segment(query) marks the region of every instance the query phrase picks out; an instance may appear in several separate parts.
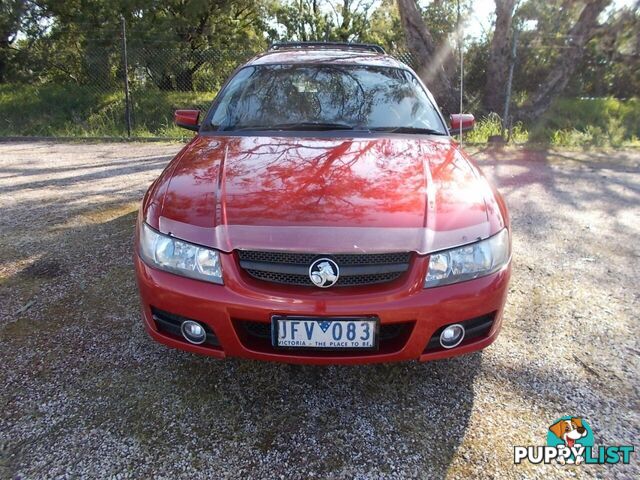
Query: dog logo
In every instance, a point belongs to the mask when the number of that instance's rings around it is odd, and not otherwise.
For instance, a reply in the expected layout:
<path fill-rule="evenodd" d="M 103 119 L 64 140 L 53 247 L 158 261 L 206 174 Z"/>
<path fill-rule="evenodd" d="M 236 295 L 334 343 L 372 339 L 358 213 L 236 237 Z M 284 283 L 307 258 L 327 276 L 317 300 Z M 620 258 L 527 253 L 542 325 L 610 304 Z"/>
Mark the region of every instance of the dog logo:
<path fill-rule="evenodd" d="M 586 437 L 590 433 L 587 429 L 588 425 L 581 417 L 573 417 L 565 418 L 563 417 L 549 427 L 549 432 L 562 442 L 570 453 L 577 443 L 582 446 L 593 446 L 592 434 L 590 443 Z M 571 456 L 559 456 L 557 460 L 562 464 L 566 463 L 579 465 L 585 460 L 582 455 Z M 552 437 L 548 444 L 554 443 L 556 447 L 559 443 Z"/>
<path fill-rule="evenodd" d="M 518 465 L 525 461 L 535 464 L 583 465 L 596 464 L 602 465 L 629 464 L 636 447 L 632 445 L 595 445 L 594 434 L 589 424 L 584 418 L 575 416 L 565 416 L 556 420 L 547 430 L 547 445 L 514 445 L 514 463 Z"/>
<path fill-rule="evenodd" d="M 333 286 L 338 281 L 339 275 L 339 267 L 334 261 L 328 258 L 321 258 L 314 261 L 309 268 L 309 277 L 313 284 L 321 288 L 327 288 Z"/>

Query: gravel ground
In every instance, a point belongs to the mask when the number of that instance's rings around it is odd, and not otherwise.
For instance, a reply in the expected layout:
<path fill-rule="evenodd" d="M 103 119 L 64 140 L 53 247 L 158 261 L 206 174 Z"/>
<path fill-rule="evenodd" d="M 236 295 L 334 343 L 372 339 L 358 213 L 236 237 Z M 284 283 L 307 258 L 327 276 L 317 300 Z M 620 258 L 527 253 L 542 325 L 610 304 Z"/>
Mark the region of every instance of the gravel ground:
<path fill-rule="evenodd" d="M 640 477 L 637 451 L 630 465 L 569 467 L 513 464 L 513 445 L 544 445 L 548 426 L 563 414 L 583 415 L 591 424 L 597 444 L 632 444 L 640 438 L 639 377 L 640 151 L 587 153 L 515 150 L 476 151 L 476 159 L 505 195 L 511 210 L 514 233 L 514 270 L 503 331 L 496 343 L 482 353 L 440 362 L 348 367 L 307 367 L 234 360 L 218 361 L 171 350 L 152 342 L 142 330 L 131 260 L 132 227 L 139 198 L 181 145 L 152 143 L 87 144 L 0 142 L 0 478 L 309 478 L 449 478 Z"/>

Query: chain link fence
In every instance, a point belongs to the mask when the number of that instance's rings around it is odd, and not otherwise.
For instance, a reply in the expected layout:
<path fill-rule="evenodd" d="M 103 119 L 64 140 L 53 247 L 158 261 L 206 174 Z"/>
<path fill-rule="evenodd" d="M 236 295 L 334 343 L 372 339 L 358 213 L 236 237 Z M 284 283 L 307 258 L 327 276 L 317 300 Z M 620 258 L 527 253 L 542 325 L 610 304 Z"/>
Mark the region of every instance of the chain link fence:
<path fill-rule="evenodd" d="M 93 137 L 157 137 L 182 138 L 191 135 L 173 124 L 173 110 L 180 108 L 191 108 L 206 111 L 223 83 L 233 70 L 259 52 L 241 47 L 226 50 L 204 49 L 192 50 L 183 45 L 166 45 L 155 43 L 127 46 L 118 38 L 112 45 L 87 47 L 82 50 L 53 51 L 44 47 L 15 49 L 9 74 L 0 85 L 0 136 Z M 394 56 L 408 64 L 412 63 L 411 56 L 404 51 Z"/>
<path fill-rule="evenodd" d="M 179 137 L 185 134 L 172 125 L 172 112 L 178 108 L 194 108 L 206 110 L 220 87 L 232 70 L 258 52 L 246 50 L 221 51 L 215 50 L 188 50 L 158 45 L 129 47 L 125 50 L 121 45 L 86 49 L 83 53 L 58 53 L 42 48 L 15 50 L 12 62 L 14 67 L 0 87 L 0 135 L 4 136 L 103 137 Z M 127 106 L 126 85 L 129 90 Z M 125 73 L 125 61 L 128 66 Z"/>

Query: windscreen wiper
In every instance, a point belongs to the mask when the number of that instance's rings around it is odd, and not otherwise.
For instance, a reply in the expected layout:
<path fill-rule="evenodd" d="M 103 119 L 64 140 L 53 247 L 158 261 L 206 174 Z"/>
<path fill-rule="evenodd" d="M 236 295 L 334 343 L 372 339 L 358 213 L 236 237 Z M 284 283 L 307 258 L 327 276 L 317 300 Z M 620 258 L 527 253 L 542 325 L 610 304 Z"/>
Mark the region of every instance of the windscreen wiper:
<path fill-rule="evenodd" d="M 262 125 L 248 126 L 244 125 L 239 127 L 231 126 L 223 127 L 223 130 L 228 131 L 253 131 L 276 130 L 316 130 L 320 131 L 339 130 L 352 130 L 355 128 L 348 124 L 340 123 L 318 122 L 293 122 L 291 123 L 285 123 L 269 125 Z"/>
<path fill-rule="evenodd" d="M 320 122 L 298 122 L 294 123 L 287 123 L 275 125 L 273 128 L 277 129 L 290 130 L 302 129 L 305 130 L 352 130 L 355 128 L 353 126 L 348 124 L 342 123 Z"/>
<path fill-rule="evenodd" d="M 442 131 L 428 128 L 416 127 L 410 127 L 374 127 L 369 130 L 373 131 L 395 133 L 424 134 L 431 135 L 442 135 L 444 136 L 448 134 Z"/>

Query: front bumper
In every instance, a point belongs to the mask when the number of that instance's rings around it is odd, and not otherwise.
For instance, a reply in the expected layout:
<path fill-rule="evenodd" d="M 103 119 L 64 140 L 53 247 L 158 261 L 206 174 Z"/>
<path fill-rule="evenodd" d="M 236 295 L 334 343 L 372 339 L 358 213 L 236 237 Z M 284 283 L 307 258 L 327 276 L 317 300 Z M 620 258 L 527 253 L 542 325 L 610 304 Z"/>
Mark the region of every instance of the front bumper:
<path fill-rule="evenodd" d="M 510 265 L 490 276 L 457 284 L 429 289 L 422 288 L 428 257 L 415 257 L 409 270 L 403 278 L 388 285 L 324 290 L 273 285 L 251 279 L 239 269 L 233 254 L 221 254 L 225 285 L 216 285 L 175 275 L 149 267 L 136 254 L 134 259 L 145 326 L 152 338 L 168 346 L 196 353 L 222 358 L 226 356 L 293 363 L 318 364 L 353 364 L 413 360 L 428 361 L 467 353 L 484 348 L 495 340 L 500 329 L 510 273 Z M 376 352 L 300 350 L 280 350 L 271 346 L 269 341 L 250 334 L 245 325 L 267 328 L 275 314 L 317 316 L 379 316 L 381 327 L 401 332 L 382 344 Z M 218 339 L 218 345 L 194 345 L 158 327 L 151 309 L 199 321 L 209 327 Z M 463 322 L 482 316 L 492 318 L 491 326 L 478 337 L 463 341 L 459 346 L 448 350 L 428 345 L 431 338 L 444 325 Z"/>

